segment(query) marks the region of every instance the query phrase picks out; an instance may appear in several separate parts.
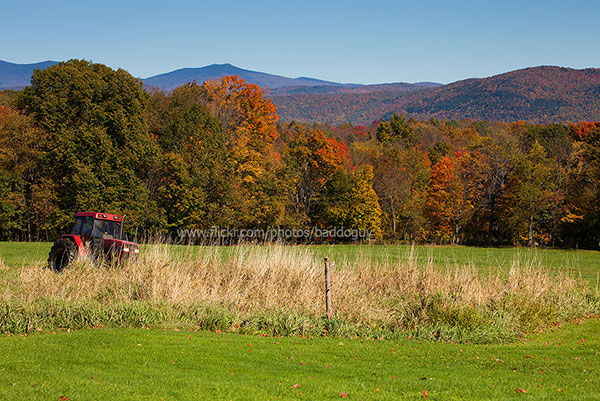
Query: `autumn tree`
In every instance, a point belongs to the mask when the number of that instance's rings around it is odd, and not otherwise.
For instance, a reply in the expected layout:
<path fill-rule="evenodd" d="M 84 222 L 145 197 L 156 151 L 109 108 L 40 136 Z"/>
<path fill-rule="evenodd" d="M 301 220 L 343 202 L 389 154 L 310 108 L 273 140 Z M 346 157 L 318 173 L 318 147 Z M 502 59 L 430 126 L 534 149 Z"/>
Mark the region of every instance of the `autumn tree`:
<path fill-rule="evenodd" d="M 285 195 L 281 193 L 275 172 L 279 166 L 280 158 L 273 148 L 273 143 L 278 137 L 276 107 L 259 86 L 245 81 L 237 76 L 227 76 L 215 81 L 205 81 L 202 85 L 202 102 L 219 123 L 227 137 L 231 147 L 234 166 L 242 181 L 241 188 L 244 201 L 242 207 L 246 211 L 244 224 L 259 226 L 278 224 L 283 217 Z"/>
<path fill-rule="evenodd" d="M 369 164 L 373 166 L 374 172 L 373 186 L 377 194 L 383 213 L 382 222 L 387 225 L 387 237 L 394 239 L 409 239 L 414 240 L 421 239 L 424 222 L 423 209 L 425 196 L 429 175 L 429 162 L 424 153 L 416 148 L 407 149 L 400 145 L 384 145 L 376 141 L 367 141 L 369 142 L 354 144 L 353 151 L 356 159 L 361 161 L 361 164 Z"/>
<path fill-rule="evenodd" d="M 551 236 L 551 245 L 556 245 L 559 235 L 559 225 L 569 212 L 570 206 L 567 197 L 567 193 L 571 178 L 571 168 L 574 156 L 573 149 L 573 141 L 571 137 L 567 126 L 556 124 L 551 124 L 542 137 L 546 140 L 542 144 L 548 153 L 550 160 L 551 158 L 554 175 L 554 181 L 556 188 L 553 198 L 553 215 L 550 232 Z"/>
<path fill-rule="evenodd" d="M 464 189 L 461 184 L 453 161 L 450 157 L 444 156 L 433 166 L 429 191 L 426 206 L 427 215 L 432 225 L 431 235 L 435 238 L 444 239 L 450 239 L 454 244 L 455 240 L 455 226 L 456 218 L 453 212 L 453 206 L 458 205 L 462 196 Z"/>
<path fill-rule="evenodd" d="M 326 137 L 321 130 L 307 128 L 299 124 L 294 124 L 285 135 L 286 144 L 283 151 L 283 161 L 285 166 L 282 170 L 283 177 L 288 186 L 288 198 L 291 209 L 289 215 L 290 221 L 293 225 L 304 226 L 314 223 L 316 214 L 322 191 L 330 178 L 338 169 L 349 166 L 349 155 L 347 146 L 333 138 Z"/>
<path fill-rule="evenodd" d="M 515 154 L 518 153 L 517 140 L 507 130 L 500 130 L 492 135 L 478 138 L 471 146 L 480 156 L 478 178 L 481 184 L 482 196 L 475 200 L 475 219 L 470 226 L 470 235 L 474 243 L 499 243 L 502 239 L 500 228 L 501 211 L 499 202 L 503 195 L 513 166 L 512 162 Z"/>
<path fill-rule="evenodd" d="M 560 232 L 562 244 L 573 247 L 580 247 L 595 248 L 600 246 L 600 122 L 582 122 L 570 125 L 570 134 L 574 141 L 571 160 L 569 169 L 570 173 L 566 192 L 565 211 L 560 220 Z"/>
<path fill-rule="evenodd" d="M 404 152 L 396 155 L 404 185 L 404 195 L 399 203 L 396 216 L 400 227 L 399 233 L 401 239 L 416 241 L 422 241 L 424 238 L 424 230 L 426 225 L 425 218 L 425 204 L 427 196 L 427 187 L 429 182 L 431 171 L 431 164 L 425 153 L 417 148 L 408 149 Z"/>
<path fill-rule="evenodd" d="M 474 212 L 474 201 L 480 196 L 481 186 L 478 180 L 477 168 L 479 155 L 465 151 L 456 153 L 452 158 L 446 156 L 442 157 L 439 162 L 434 165 L 432 169 L 426 204 L 426 212 L 432 226 L 431 236 L 440 240 L 449 240 L 453 244 L 461 242 L 461 231 Z"/>
<path fill-rule="evenodd" d="M 202 86 L 203 102 L 211 113 L 217 120 L 227 135 L 232 146 L 238 170 L 242 175 L 244 181 L 251 182 L 257 179 L 265 170 L 265 165 L 268 161 L 272 148 L 272 144 L 278 136 L 276 125 L 277 119 L 276 108 L 270 99 L 265 99 L 263 90 L 257 85 L 249 83 L 236 76 L 226 76 L 219 80 L 211 81 L 205 81 Z"/>

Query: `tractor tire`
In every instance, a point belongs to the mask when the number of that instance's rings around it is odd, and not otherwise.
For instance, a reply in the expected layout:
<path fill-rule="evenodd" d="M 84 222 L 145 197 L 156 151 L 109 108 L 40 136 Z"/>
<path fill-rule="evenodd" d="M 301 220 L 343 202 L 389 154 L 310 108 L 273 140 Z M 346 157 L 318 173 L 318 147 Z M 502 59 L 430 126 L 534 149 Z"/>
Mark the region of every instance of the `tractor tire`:
<path fill-rule="evenodd" d="M 48 267 L 53 270 L 57 272 L 61 271 L 70 263 L 75 259 L 77 251 L 76 245 L 73 241 L 66 239 L 60 239 L 55 242 L 50 251 L 48 259 Z"/>

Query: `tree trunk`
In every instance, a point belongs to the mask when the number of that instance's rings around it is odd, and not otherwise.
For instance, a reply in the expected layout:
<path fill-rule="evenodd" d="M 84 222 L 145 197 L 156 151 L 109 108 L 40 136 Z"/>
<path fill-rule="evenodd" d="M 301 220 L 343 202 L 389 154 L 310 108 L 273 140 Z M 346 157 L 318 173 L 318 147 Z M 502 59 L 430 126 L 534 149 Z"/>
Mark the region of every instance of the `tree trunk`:
<path fill-rule="evenodd" d="M 490 199 L 489 209 L 488 222 L 488 244 L 492 243 L 493 230 L 494 224 L 494 220 L 495 200 L 495 196 L 491 196 Z"/>
<path fill-rule="evenodd" d="M 528 245 L 531 247 L 533 244 L 533 216 L 531 213 L 529 220 L 528 239 Z"/>
<path fill-rule="evenodd" d="M 454 240 L 454 244 L 459 244 L 460 242 L 459 236 L 459 232 L 460 228 L 458 224 L 456 224 L 455 227 Z"/>
<path fill-rule="evenodd" d="M 391 199 L 390 206 L 391 211 L 392 215 L 392 224 L 393 238 L 395 241 L 396 237 L 396 222 L 395 209 L 393 199 Z"/>

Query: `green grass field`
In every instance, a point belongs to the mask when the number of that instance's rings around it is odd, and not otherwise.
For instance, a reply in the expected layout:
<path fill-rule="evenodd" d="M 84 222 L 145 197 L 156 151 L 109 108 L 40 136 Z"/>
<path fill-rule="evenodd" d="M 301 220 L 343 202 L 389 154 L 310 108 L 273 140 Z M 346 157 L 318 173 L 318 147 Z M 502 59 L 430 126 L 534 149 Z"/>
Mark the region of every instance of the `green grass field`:
<path fill-rule="evenodd" d="M 517 260 L 523 264 L 532 263 L 553 271 L 566 271 L 575 276 L 580 276 L 594 287 L 598 284 L 600 269 L 600 252 L 583 250 L 538 249 L 522 248 L 488 248 L 457 246 L 426 246 L 388 245 L 316 245 L 309 248 L 320 257 L 328 256 L 333 262 L 346 260 L 364 259 L 370 262 L 400 262 L 411 257 L 419 264 L 431 263 L 442 268 L 451 268 L 469 265 L 484 273 L 488 271 L 508 271 L 512 263 Z M 0 260 L 10 267 L 45 263 L 52 244 L 42 242 L 36 243 L 0 242 Z M 214 247 L 173 246 L 178 252 L 186 257 L 193 257 L 202 252 L 207 252 Z M 219 251 L 226 255 L 234 248 L 231 247 L 218 247 Z"/>
<path fill-rule="evenodd" d="M 373 340 L 326 337 L 276 337 L 182 330 L 187 325 L 156 326 L 152 329 L 103 327 L 99 329 L 59 330 L 55 326 L 34 324 L 30 335 L 0 334 L 0 400 L 197 400 L 318 400 L 335 399 L 374 400 L 460 400 L 504 400 L 519 399 L 600 400 L 600 320 L 596 317 L 551 327 L 513 343 L 484 345 L 416 340 Z M 419 265 L 432 265 L 443 270 L 468 266 L 482 273 L 506 273 L 516 261 L 524 265 L 533 265 L 552 272 L 566 272 L 587 281 L 597 298 L 600 252 L 533 249 L 452 247 L 448 246 L 383 246 L 338 245 L 309 247 L 318 258 L 327 256 L 343 265 L 345 260 L 376 264 L 399 263 L 410 260 Z M 51 243 L 9 243 L 0 243 L 0 259 L 5 267 L 0 273 L 7 293 L 23 266 L 43 266 Z M 233 254 L 232 247 L 193 247 L 173 246 L 168 249 L 172 257 L 199 258 L 202 252 L 218 252 L 224 259 Z M 49 308 L 55 321 L 71 321 L 67 310 Z M 86 324 L 62 327 L 91 327 Z"/>
<path fill-rule="evenodd" d="M 512 345 L 476 345 L 407 341 L 396 342 L 321 338 L 278 338 L 197 332 L 132 329 L 106 329 L 34 334 L 28 336 L 0 335 L 0 399 L 13 400 L 241 400 L 333 400 L 346 398 L 356 400 L 416 400 L 425 398 L 435 400 L 506 400 L 519 399 L 600 400 L 600 319 L 589 319 L 584 322 L 566 324 Z"/>

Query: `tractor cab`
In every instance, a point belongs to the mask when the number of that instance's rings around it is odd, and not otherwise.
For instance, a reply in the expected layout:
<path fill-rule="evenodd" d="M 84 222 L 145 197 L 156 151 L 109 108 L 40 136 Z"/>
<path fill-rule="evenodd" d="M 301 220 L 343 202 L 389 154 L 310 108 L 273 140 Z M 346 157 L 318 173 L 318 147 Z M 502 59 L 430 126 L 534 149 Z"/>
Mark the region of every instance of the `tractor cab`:
<path fill-rule="evenodd" d="M 120 240 L 122 235 L 122 216 L 96 213 L 91 213 L 83 212 L 75 214 L 75 221 L 72 229 L 71 234 L 80 236 L 81 238 L 90 239 L 95 238 L 100 239 L 115 239 Z"/>

